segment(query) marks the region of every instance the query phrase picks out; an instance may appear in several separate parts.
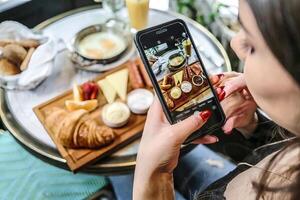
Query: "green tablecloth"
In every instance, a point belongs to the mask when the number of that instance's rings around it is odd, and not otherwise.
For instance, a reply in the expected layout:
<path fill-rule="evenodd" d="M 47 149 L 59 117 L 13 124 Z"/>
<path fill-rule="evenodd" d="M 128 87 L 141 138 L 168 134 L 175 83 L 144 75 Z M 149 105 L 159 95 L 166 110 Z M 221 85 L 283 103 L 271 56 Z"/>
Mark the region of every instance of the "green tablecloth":
<path fill-rule="evenodd" d="M 74 174 L 65 170 L 55 167 L 38 159 L 22 148 L 8 132 L 0 132 L 0 199 L 35 200 L 35 199 L 42 200 L 49 200 L 53 199 L 72 200 L 87 198 L 109 183 L 105 177 L 83 174 Z"/>

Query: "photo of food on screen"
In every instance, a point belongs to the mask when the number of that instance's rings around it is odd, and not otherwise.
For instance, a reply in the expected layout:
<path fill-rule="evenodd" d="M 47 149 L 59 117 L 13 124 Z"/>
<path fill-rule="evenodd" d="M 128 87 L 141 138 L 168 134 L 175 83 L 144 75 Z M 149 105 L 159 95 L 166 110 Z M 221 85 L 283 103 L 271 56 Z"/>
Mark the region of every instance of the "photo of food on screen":
<path fill-rule="evenodd" d="M 204 73 L 202 65 L 189 38 L 188 38 L 186 33 L 182 33 L 179 37 L 172 36 L 162 41 L 158 41 L 152 45 L 154 46 L 144 50 L 152 71 L 155 76 L 168 108 L 175 115 L 186 111 L 190 112 L 192 108 L 213 97 L 207 78 Z"/>

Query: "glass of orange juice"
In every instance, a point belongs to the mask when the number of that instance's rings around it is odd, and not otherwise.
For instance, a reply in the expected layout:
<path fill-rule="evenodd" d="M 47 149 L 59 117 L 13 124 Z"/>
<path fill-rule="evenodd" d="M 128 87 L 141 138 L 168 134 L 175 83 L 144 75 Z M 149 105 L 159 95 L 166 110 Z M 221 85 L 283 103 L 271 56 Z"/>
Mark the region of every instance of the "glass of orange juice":
<path fill-rule="evenodd" d="M 190 45 L 192 45 L 190 39 L 187 39 L 183 41 L 182 44 L 184 49 L 184 53 L 185 51 L 186 56 L 190 57 L 191 55 L 192 46 Z"/>
<path fill-rule="evenodd" d="M 149 4 L 149 0 L 126 0 L 126 4 L 128 11 L 130 22 L 131 27 L 136 30 L 140 30 L 147 27 L 148 22 Z"/>

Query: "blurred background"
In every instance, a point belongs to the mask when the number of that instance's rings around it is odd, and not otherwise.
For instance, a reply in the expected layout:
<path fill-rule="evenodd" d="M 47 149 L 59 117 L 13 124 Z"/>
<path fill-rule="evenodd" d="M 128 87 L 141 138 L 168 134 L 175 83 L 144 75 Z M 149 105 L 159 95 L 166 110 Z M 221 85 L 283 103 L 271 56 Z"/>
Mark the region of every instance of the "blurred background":
<path fill-rule="evenodd" d="M 171 10 L 175 12 L 178 12 L 193 19 L 207 28 L 218 38 L 225 48 L 231 60 L 233 70 L 239 71 L 243 70 L 238 60 L 229 47 L 229 43 L 234 34 L 239 30 L 239 25 L 237 20 L 238 12 L 238 0 L 150 0 L 150 7 L 162 10 Z M 14 20 L 23 23 L 29 27 L 33 27 L 49 18 L 64 12 L 85 6 L 96 5 L 102 6 L 102 0 L 0 0 L 0 21 L 9 20 Z"/>

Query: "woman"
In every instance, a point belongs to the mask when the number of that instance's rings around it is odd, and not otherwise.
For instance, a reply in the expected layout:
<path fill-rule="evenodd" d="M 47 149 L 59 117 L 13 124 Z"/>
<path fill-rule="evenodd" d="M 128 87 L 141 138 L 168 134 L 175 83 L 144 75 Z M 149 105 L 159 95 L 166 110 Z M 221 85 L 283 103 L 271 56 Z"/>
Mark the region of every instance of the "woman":
<path fill-rule="evenodd" d="M 300 162 L 299 158 L 300 154 L 300 122 L 300 23 L 300 1 L 294 0 L 240 0 L 240 18 L 242 29 L 238 35 L 234 38 L 231 44 L 237 54 L 245 63 L 244 74 L 229 73 L 219 77 L 225 86 L 226 98 L 221 102 L 228 120 L 223 128 L 225 133 L 230 133 L 234 127 L 247 138 L 256 137 L 264 137 L 264 131 L 269 132 L 271 131 L 259 127 L 263 119 L 258 112 L 255 112 L 256 107 L 252 97 L 260 108 L 271 117 L 276 124 L 295 134 L 296 138 L 287 147 L 266 156 L 261 156 L 261 160 L 251 167 L 245 165 L 236 169 L 200 194 L 196 195 L 194 199 L 244 199 L 298 199 L 300 195 Z M 159 102 L 156 100 L 149 111 L 138 155 L 135 173 L 133 197 L 137 200 L 142 199 L 172 199 L 174 191 L 173 180 L 173 172 L 178 162 L 180 146 L 187 137 L 205 123 L 206 119 L 201 116 L 193 116 L 177 124 L 171 126 L 165 119 Z M 194 142 L 207 144 L 218 142 L 218 138 L 214 136 L 206 136 Z M 273 149 L 269 147 L 265 149 Z"/>

